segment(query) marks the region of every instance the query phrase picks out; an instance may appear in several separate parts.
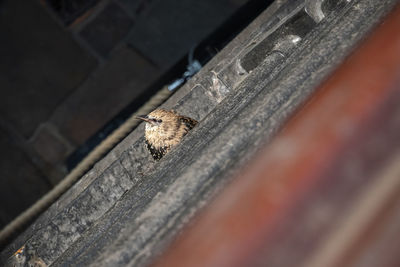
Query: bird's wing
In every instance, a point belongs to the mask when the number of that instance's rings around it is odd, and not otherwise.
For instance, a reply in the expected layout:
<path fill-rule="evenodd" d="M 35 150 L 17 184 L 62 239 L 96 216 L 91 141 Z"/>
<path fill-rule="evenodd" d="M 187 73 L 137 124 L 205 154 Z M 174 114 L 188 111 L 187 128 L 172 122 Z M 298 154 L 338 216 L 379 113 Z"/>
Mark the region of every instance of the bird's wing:
<path fill-rule="evenodd" d="M 195 126 L 198 122 L 195 120 L 191 118 L 183 116 L 179 116 L 179 120 L 183 123 L 184 123 L 186 127 L 187 127 L 189 131 L 190 130 L 195 127 Z"/>

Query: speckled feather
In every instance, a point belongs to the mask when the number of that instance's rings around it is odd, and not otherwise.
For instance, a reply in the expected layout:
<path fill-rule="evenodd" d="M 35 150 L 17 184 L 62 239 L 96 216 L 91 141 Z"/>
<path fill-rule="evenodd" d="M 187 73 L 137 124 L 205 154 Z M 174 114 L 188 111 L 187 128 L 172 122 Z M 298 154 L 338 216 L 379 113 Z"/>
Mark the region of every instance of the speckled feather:
<path fill-rule="evenodd" d="M 162 109 L 157 109 L 147 115 L 146 125 L 145 130 L 146 146 L 149 151 L 155 160 L 159 160 L 175 146 L 179 143 L 182 139 L 198 122 L 191 118 L 179 115 L 175 112 Z"/>

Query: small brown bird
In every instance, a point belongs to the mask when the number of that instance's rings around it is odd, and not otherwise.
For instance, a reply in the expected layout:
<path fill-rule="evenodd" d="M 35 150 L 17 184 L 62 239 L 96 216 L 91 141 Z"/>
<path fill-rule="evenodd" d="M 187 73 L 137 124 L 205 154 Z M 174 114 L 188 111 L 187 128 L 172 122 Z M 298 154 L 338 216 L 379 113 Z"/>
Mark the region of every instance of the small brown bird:
<path fill-rule="evenodd" d="M 145 129 L 145 134 L 146 144 L 148 149 L 155 160 L 159 160 L 173 147 L 179 143 L 182 139 L 198 122 L 191 118 L 179 115 L 174 111 L 170 111 L 162 109 L 158 109 L 153 111 L 146 116 L 136 117 L 146 122 Z"/>

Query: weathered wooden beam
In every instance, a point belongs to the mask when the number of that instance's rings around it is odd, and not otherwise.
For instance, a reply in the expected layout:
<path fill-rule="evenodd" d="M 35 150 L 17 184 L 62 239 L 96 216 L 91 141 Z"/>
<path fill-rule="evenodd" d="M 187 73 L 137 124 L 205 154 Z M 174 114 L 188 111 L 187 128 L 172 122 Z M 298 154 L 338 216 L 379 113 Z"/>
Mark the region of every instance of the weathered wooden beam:
<path fill-rule="evenodd" d="M 398 200 L 400 181 L 400 105 L 400 7 L 397 7 L 374 32 L 335 72 L 318 90 L 303 108 L 296 113 L 269 145 L 263 148 L 220 195 L 201 212 L 161 257 L 152 266 L 352 266 L 357 263 L 361 266 L 377 266 L 384 262 L 397 267 L 400 263 L 397 251 L 392 248 L 393 242 L 386 236 L 386 241 L 376 245 L 381 249 L 373 252 L 375 240 L 381 240 L 378 235 L 366 237 L 370 230 L 381 225 L 392 225 L 391 233 L 399 233 L 400 226 L 389 222 L 398 222 L 399 208 L 393 209 Z M 383 216 L 388 209 L 393 216 Z M 370 241 L 367 245 L 359 241 Z M 368 255 L 372 262 L 368 264 Z M 383 218 L 390 221 L 381 222 Z"/>

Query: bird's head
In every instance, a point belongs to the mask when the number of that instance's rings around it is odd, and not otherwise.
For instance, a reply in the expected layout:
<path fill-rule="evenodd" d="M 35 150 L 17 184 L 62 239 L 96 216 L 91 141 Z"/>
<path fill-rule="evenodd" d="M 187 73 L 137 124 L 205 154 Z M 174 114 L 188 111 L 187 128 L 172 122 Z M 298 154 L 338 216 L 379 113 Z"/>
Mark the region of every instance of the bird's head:
<path fill-rule="evenodd" d="M 172 134 L 176 127 L 179 122 L 178 119 L 180 116 L 173 111 L 170 111 L 162 109 L 158 109 L 153 111 L 147 115 L 143 116 L 138 116 L 137 118 L 142 120 L 146 122 L 145 128 L 146 132 L 146 137 L 150 137 L 159 138 L 164 138 Z"/>
<path fill-rule="evenodd" d="M 137 118 L 146 122 L 145 125 L 145 136 L 147 147 L 150 151 L 155 159 L 159 160 L 161 156 L 174 146 L 178 144 L 187 133 L 190 130 L 197 124 L 197 121 L 191 118 L 179 115 L 174 111 L 170 111 L 162 109 L 158 109 L 153 111 L 147 115 L 143 116 L 138 116 Z"/>

